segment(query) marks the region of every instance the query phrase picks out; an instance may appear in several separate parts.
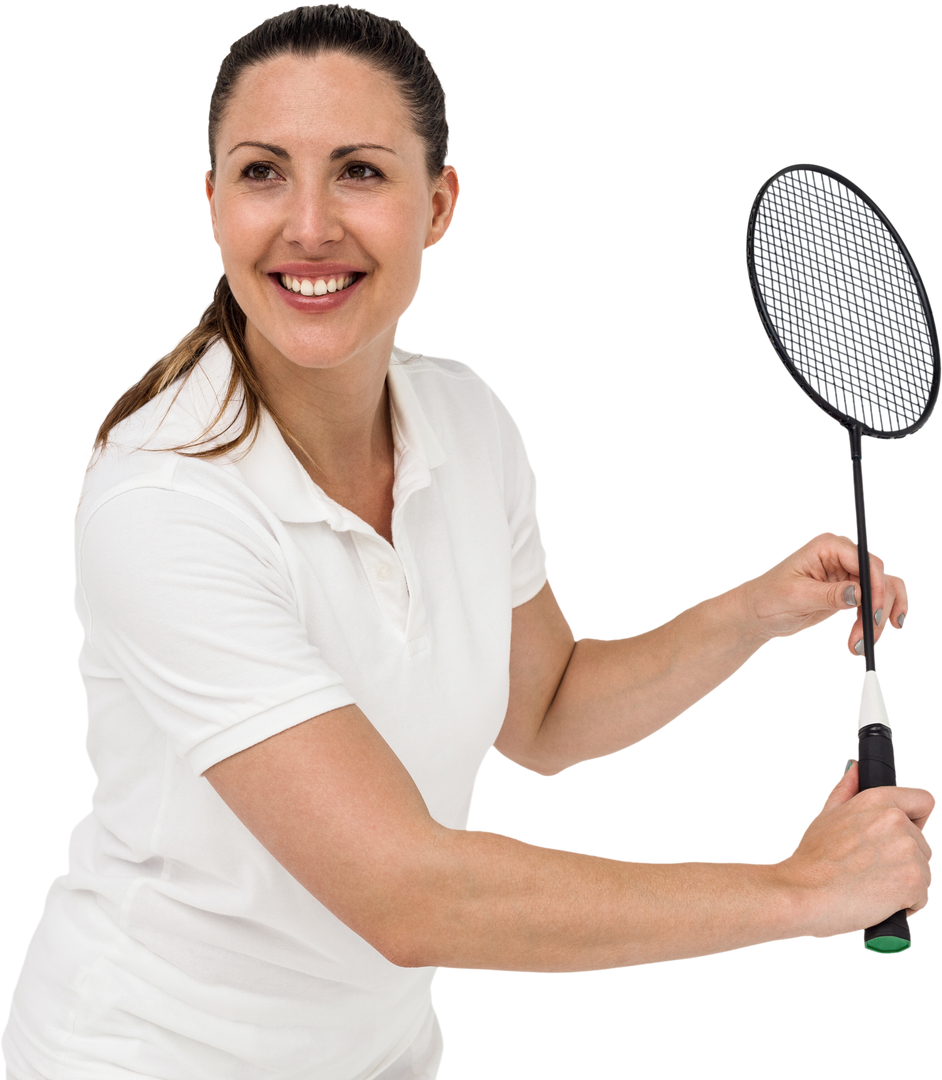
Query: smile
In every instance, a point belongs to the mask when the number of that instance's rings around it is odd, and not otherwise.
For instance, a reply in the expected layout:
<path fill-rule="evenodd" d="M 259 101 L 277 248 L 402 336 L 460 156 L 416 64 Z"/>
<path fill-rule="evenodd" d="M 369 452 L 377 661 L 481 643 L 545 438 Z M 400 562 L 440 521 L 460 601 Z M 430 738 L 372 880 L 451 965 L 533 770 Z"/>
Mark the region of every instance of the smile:
<path fill-rule="evenodd" d="M 277 275 L 281 285 L 285 290 L 307 296 L 320 296 L 344 290 L 356 281 L 359 275 L 355 273 L 337 277 L 310 279 L 305 278 L 299 279 L 285 274 Z"/>

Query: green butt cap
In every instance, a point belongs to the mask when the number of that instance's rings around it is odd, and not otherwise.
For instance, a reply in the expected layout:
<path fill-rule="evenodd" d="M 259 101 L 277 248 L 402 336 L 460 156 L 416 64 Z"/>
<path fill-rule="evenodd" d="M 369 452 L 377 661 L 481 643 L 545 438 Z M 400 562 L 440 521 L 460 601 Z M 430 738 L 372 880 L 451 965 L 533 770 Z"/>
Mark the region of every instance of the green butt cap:
<path fill-rule="evenodd" d="M 898 937 L 894 934 L 889 934 L 885 937 L 871 937 L 871 941 L 860 943 L 864 953 L 871 953 L 875 956 L 901 956 L 905 953 L 912 953 L 913 943 L 905 937 Z"/>

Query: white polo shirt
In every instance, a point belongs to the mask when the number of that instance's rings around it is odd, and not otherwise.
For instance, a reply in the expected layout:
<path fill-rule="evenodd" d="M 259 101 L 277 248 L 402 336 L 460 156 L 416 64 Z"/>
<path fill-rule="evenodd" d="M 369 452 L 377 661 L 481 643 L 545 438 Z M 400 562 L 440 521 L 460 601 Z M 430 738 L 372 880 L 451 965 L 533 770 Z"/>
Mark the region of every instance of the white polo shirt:
<path fill-rule="evenodd" d="M 5 1041 L 13 1077 L 19 1060 L 44 1076 L 96 1080 L 151 1076 L 177 1080 L 369 1080 L 395 1061 L 429 1025 L 431 969 L 400 969 L 387 961 L 304 890 L 247 831 L 201 775 L 210 765 L 313 716 L 353 702 L 361 708 L 409 770 L 434 818 L 449 828 L 465 827 L 474 777 L 502 722 L 507 704 L 511 609 L 536 595 L 546 578 L 535 514 L 533 479 L 515 425 L 489 389 L 464 365 L 394 351 L 388 373 L 395 452 L 393 545 L 315 486 L 267 415 L 249 452 L 211 460 L 189 458 L 165 449 L 200 436 L 223 397 L 232 362 L 226 346 L 216 344 L 188 376 L 119 426 L 88 473 L 77 520 L 78 611 L 87 635 L 80 660 L 89 698 L 89 752 L 99 778 L 93 812 L 74 831 L 69 875 L 55 883 L 20 980 Z"/>

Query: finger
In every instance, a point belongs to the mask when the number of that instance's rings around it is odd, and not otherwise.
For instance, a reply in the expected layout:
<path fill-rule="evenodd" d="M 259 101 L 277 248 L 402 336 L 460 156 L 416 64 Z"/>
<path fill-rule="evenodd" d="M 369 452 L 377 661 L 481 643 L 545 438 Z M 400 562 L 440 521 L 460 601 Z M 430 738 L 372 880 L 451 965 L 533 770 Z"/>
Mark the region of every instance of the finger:
<path fill-rule="evenodd" d="M 874 624 L 874 640 L 878 641 L 887 626 L 892 625 L 897 629 L 901 628 L 900 616 L 905 620 L 908 609 L 908 600 L 904 582 L 898 577 L 883 574 L 883 561 L 874 556 L 871 560 L 871 593 Z M 849 635 L 848 648 L 857 655 L 863 655 L 863 612 L 861 608 Z M 854 594 L 857 604 L 861 602 L 861 589 L 858 584 L 854 589 Z M 851 585 L 847 585 L 845 598 L 849 598 Z"/>
<path fill-rule="evenodd" d="M 847 772 L 842 773 L 831 786 L 831 791 L 825 795 L 821 806 L 831 808 L 849 802 L 860 790 L 860 774 L 857 764 L 857 758 L 852 758 Z"/>
<path fill-rule="evenodd" d="M 896 573 L 878 573 L 875 569 L 871 581 L 871 607 L 873 611 L 874 645 L 881 644 L 890 626 L 898 633 L 904 629 L 906 621 L 910 616 L 910 596 L 904 579 Z M 863 623 L 856 617 L 848 628 L 847 648 L 856 656 L 854 649 L 863 639 Z M 860 597 L 860 585 L 856 593 Z"/>
<path fill-rule="evenodd" d="M 905 584 L 902 579 L 888 576 L 887 583 L 892 582 L 894 593 L 893 604 L 887 613 L 886 624 L 898 629 L 902 628 L 904 620 L 908 613 L 908 598 Z"/>
<path fill-rule="evenodd" d="M 877 556 L 871 553 L 869 559 L 871 595 L 871 609 L 874 621 L 874 629 L 875 639 L 878 638 L 885 621 L 883 617 L 886 599 L 886 580 L 883 561 Z"/>
<path fill-rule="evenodd" d="M 926 884 L 926 896 L 914 907 L 907 907 L 905 910 L 907 918 L 911 919 L 922 914 L 932 902 L 932 887 L 936 881 L 936 874 L 930 865 L 926 864 L 923 868 L 923 879 Z"/>
<path fill-rule="evenodd" d="M 860 620 L 860 611 L 855 600 L 853 616 L 847 629 L 847 635 L 844 640 L 844 647 L 847 651 L 848 656 L 858 661 L 863 655 L 863 645 L 860 645 L 860 652 L 857 651 L 857 646 L 863 642 L 863 624 Z M 858 598 L 860 593 L 858 588 Z"/>
<path fill-rule="evenodd" d="M 862 600 L 862 589 L 858 581 L 838 582 L 838 587 L 842 589 L 841 594 L 842 598 L 847 605 L 855 606 L 859 609 L 850 631 L 848 639 L 848 647 L 851 652 L 858 656 L 863 654 L 863 629 L 861 604 Z"/>
<path fill-rule="evenodd" d="M 934 806 L 934 798 L 927 790 L 903 787 L 876 787 L 860 793 L 860 798 L 868 801 L 873 808 L 898 808 L 908 817 L 917 830 L 922 830 Z"/>

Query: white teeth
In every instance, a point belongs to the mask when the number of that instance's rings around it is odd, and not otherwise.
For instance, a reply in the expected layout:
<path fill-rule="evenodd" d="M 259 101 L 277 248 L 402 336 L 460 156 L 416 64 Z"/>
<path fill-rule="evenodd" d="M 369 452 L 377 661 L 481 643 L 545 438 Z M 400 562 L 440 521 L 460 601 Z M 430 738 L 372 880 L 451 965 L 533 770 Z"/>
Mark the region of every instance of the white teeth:
<path fill-rule="evenodd" d="M 321 296 L 343 290 L 351 285 L 356 279 L 356 275 L 352 274 L 328 279 L 319 278 L 313 281 L 307 278 L 301 279 L 294 278 L 290 275 L 282 274 L 279 280 L 285 289 L 307 296 Z"/>

